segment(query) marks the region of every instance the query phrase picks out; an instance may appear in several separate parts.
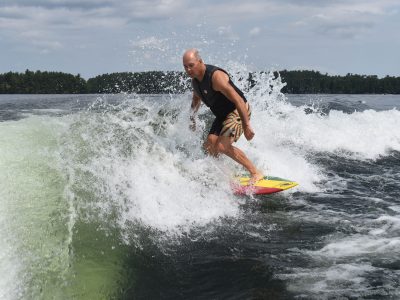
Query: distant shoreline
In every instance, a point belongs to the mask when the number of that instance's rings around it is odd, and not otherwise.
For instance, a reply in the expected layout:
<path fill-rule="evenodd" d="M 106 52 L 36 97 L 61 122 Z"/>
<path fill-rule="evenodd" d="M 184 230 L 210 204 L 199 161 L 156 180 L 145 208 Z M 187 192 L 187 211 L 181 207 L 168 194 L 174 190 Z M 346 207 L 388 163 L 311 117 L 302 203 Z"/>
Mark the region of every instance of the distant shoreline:
<path fill-rule="evenodd" d="M 183 72 L 171 71 L 127 72 L 104 74 L 86 80 L 78 75 L 59 72 L 35 71 L 27 70 L 23 73 L 11 72 L 0 74 L 0 94 L 112 94 L 123 92 L 145 94 L 155 94 L 182 93 L 190 89 L 190 81 Z M 376 75 L 366 75 L 348 74 L 344 76 L 333 76 L 315 71 L 284 71 L 274 72 L 275 78 L 279 76 L 286 85 L 281 92 L 288 94 L 400 94 L 400 77 L 387 76 L 379 79 Z M 246 79 L 250 89 L 255 83 L 254 77 L 262 72 L 253 72 Z"/>

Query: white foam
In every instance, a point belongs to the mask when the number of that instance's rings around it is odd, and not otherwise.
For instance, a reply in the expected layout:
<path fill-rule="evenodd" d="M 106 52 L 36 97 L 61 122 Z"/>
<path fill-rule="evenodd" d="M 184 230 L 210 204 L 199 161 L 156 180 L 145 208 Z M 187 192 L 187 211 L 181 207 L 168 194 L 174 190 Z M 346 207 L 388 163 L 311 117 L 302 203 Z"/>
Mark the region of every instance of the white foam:
<path fill-rule="evenodd" d="M 350 114 L 335 110 L 331 110 L 328 115 L 323 114 L 314 108 L 314 113 L 305 112 L 311 108 L 305 105 L 298 107 L 294 106 L 287 102 L 285 97 L 280 91 L 285 84 L 281 82 L 279 77 L 274 79 L 272 72 L 255 76 L 256 84 L 246 95 L 253 108 L 252 122 L 258 134 L 264 142 L 263 147 L 264 149 L 270 144 L 283 148 L 287 148 L 298 153 L 310 151 L 334 153 L 339 155 L 348 156 L 359 159 L 374 159 L 388 154 L 390 150 L 400 151 L 400 131 L 394 128 L 400 128 L 400 111 L 395 109 L 383 111 L 367 110 Z M 242 73 L 247 70 L 237 66 Z"/>
<path fill-rule="evenodd" d="M 229 188 L 229 182 L 220 181 L 217 171 L 209 161 L 211 158 L 199 159 L 195 161 L 189 161 L 182 164 L 180 159 L 170 153 L 164 153 L 163 159 L 157 159 L 153 156 L 149 157 L 148 153 L 142 153 L 143 155 L 130 166 L 129 180 L 133 183 L 127 192 L 130 200 L 129 210 L 124 217 L 131 220 L 137 218 L 146 225 L 163 230 L 169 230 L 177 228 L 188 230 L 190 226 L 199 226 L 223 216 L 232 216 L 238 213 L 238 203 L 235 204 L 229 191 L 225 188 L 218 187 L 215 183 L 219 182 Z"/>
<path fill-rule="evenodd" d="M 400 127 L 400 112 L 396 110 L 384 111 L 378 112 L 371 110 L 349 114 L 338 111 L 331 111 L 328 116 L 322 116 L 318 114 L 307 114 L 300 108 L 293 108 L 283 116 L 276 112 L 275 113 L 270 112 L 265 118 L 267 120 L 267 126 L 271 126 L 275 133 L 274 139 L 279 143 L 292 143 L 300 149 L 306 151 L 327 152 L 359 159 L 375 159 L 381 156 L 387 155 L 389 150 L 400 150 L 400 131 L 392 129 Z"/>
<path fill-rule="evenodd" d="M 356 222 L 357 216 L 350 217 L 352 216 L 345 217 L 354 220 L 349 225 L 355 230 L 366 233 L 342 237 L 332 238 L 328 240 L 326 245 L 319 250 L 305 252 L 316 259 L 346 259 L 350 257 L 373 256 L 371 257 L 382 256 L 393 258 L 400 254 L 400 237 L 398 237 L 398 233 L 400 230 L 400 220 L 399 216 L 392 216 L 384 215 L 372 220 L 365 220 L 361 219 Z M 329 217 L 330 222 L 334 222 L 334 218 Z M 324 215 L 326 218 L 326 209 Z"/>
<path fill-rule="evenodd" d="M 381 227 L 372 229 L 369 233 L 372 235 L 376 236 L 381 235 L 393 235 L 400 232 L 400 215 L 394 216 L 385 215 L 380 217 L 373 221 L 378 225 L 381 225 Z"/>
<path fill-rule="evenodd" d="M 385 294 L 386 292 L 385 288 L 372 288 L 366 280 L 367 274 L 379 271 L 379 268 L 374 267 L 369 264 L 348 264 L 336 264 L 329 267 L 319 267 L 307 269 L 297 268 L 293 270 L 294 274 L 282 274 L 275 277 L 288 280 L 288 289 L 294 292 L 306 294 L 307 298 L 326 299 L 346 297 L 361 297 L 371 295 Z"/>
<path fill-rule="evenodd" d="M 76 124 L 82 124 L 75 127 L 77 131 L 71 134 L 83 137 L 78 146 L 74 140 L 67 148 L 73 151 L 64 151 L 74 156 L 67 159 L 74 167 L 73 174 L 83 174 L 79 170 L 91 174 L 96 182 L 88 189 L 97 194 L 97 203 L 90 204 L 100 208 L 104 214 L 110 214 L 115 208 L 120 211 L 119 220 L 122 227 L 128 221 L 139 222 L 143 225 L 159 230 L 178 233 L 196 226 L 201 226 L 222 217 L 236 215 L 239 210 L 239 201 L 235 201 L 229 186 L 229 176 L 222 177 L 218 160 L 206 156 L 201 149 L 201 132 L 193 133 L 189 131 L 188 116 L 190 101 L 183 116 L 176 118 L 176 102 L 166 107 L 154 102 L 147 102 L 141 98 L 129 98 L 129 105 L 115 114 L 114 110 L 101 116 L 94 116 L 89 112 L 77 117 Z M 95 152 L 95 157 L 88 157 L 88 161 L 82 165 L 80 156 L 86 152 Z M 132 153 L 127 158 L 125 149 L 132 148 Z M 90 135 L 100 127 L 101 129 L 97 136 Z M 132 117 L 138 110 L 142 110 L 137 116 Z M 80 180 L 79 176 L 75 179 L 78 185 Z M 83 148 L 77 152 L 73 152 L 79 147 Z M 166 114 L 160 116 L 161 112 Z"/>
<path fill-rule="evenodd" d="M 338 241 L 332 242 L 320 249 L 321 250 L 309 252 L 310 255 L 317 255 L 329 258 L 342 258 L 354 256 L 359 256 L 368 254 L 373 255 L 377 255 L 386 253 L 392 255 L 399 251 L 400 247 L 400 238 L 396 237 L 386 238 L 375 238 L 370 236 L 360 235 L 354 235 L 356 236 L 347 237 L 343 239 Z"/>
<path fill-rule="evenodd" d="M 83 167 L 98 178 L 114 206 L 124 207 L 121 222 L 138 220 L 148 226 L 163 230 L 178 230 L 204 224 L 225 216 L 236 216 L 239 210 L 239 204 L 229 190 L 229 175 L 245 171 L 228 157 L 222 157 L 218 160 L 207 157 L 202 150 L 203 134 L 208 128 L 205 121 L 211 113 L 203 106 L 199 113 L 197 130 L 193 132 L 189 130 L 190 93 L 183 95 L 176 95 L 158 103 L 140 96 L 129 96 L 126 103 L 118 105 L 102 115 L 96 117 L 89 112 L 83 116 L 85 125 L 80 133 L 88 147 L 96 153 L 96 159 Z M 280 91 L 284 84 L 270 73 L 265 73 L 256 78 L 256 85 L 246 92 L 253 110 L 251 122 L 257 136 L 249 143 L 243 136 L 236 145 L 243 150 L 256 166 L 267 174 L 285 178 L 299 182 L 299 186 L 284 193 L 290 194 L 295 191 L 320 192 L 319 182 L 334 182 L 324 176 L 325 170 L 310 161 L 308 157 L 310 152 L 326 152 L 363 159 L 384 155 L 390 149 L 397 149 L 399 133 L 387 129 L 398 127 L 399 112 L 395 110 L 379 112 L 371 111 L 349 114 L 333 111 L 327 116 L 316 113 L 308 115 L 303 108 L 290 105 Z M 233 73 L 242 89 L 246 89 L 246 81 L 238 78 L 247 78 L 248 70 L 241 65 L 233 65 Z M 122 147 L 134 147 L 131 157 L 120 156 Z M 336 178 L 337 182 L 332 188 L 345 187 L 340 179 Z M 101 126 L 105 126 L 99 136 L 91 136 Z M 111 208 L 103 203 L 97 203 L 107 212 Z M 101 108 L 107 110 L 108 104 L 100 104 Z M 366 146 L 375 139 L 374 145 Z M 124 140 L 118 140 L 122 133 Z"/>
<path fill-rule="evenodd" d="M 100 180 L 100 184 L 115 207 L 123 207 L 122 220 L 139 220 L 148 226 L 163 230 L 174 230 L 183 226 L 201 225 L 224 216 L 234 216 L 240 211 L 228 187 L 229 175 L 245 170 L 226 157 L 217 160 L 206 157 L 202 149 L 203 134 L 208 128 L 205 121 L 211 113 L 203 106 L 199 113 L 197 131 L 189 131 L 190 94 L 171 96 L 167 101 L 151 100 L 141 96 L 129 96 L 126 103 L 112 107 L 105 103 L 99 105 L 104 112 L 101 116 L 89 112 L 76 121 L 83 123 L 80 134 L 89 150 L 96 154 L 96 159 L 82 167 Z M 268 175 L 278 176 L 299 182 L 299 186 L 284 193 L 290 194 L 295 191 L 320 192 L 319 182 L 333 182 L 332 177 L 327 178 L 324 169 L 309 159 L 309 152 L 327 152 L 361 159 L 374 158 L 386 154 L 389 149 L 400 149 L 399 133 L 388 129 L 399 127 L 399 112 L 395 110 L 378 112 L 369 111 L 347 114 L 332 110 L 328 116 L 317 113 L 307 114 L 303 108 L 290 105 L 280 91 L 284 84 L 270 73 L 258 74 L 254 87 L 247 91 L 247 97 L 253 109 L 251 122 L 257 136 L 249 143 L 243 136 L 235 146 L 242 149 L 255 164 Z M 241 88 L 246 89 L 247 79 L 248 69 L 238 64 L 232 64 L 230 71 Z M 131 156 L 120 155 L 123 147 L 134 148 Z M 337 184 L 330 188 L 345 188 L 345 184 L 336 177 Z M 97 203 L 107 212 L 111 208 L 104 203 Z M 99 132 L 99 136 L 93 136 L 93 132 Z"/>
<path fill-rule="evenodd" d="M 126 161 L 118 161 L 118 157 L 114 157 L 112 162 L 114 166 L 106 182 L 113 184 L 126 181 L 131 182 L 124 192 L 129 199 L 129 208 L 124 214 L 123 219 L 128 220 L 140 219 L 146 225 L 163 230 L 169 230 L 196 225 L 203 225 L 220 217 L 237 215 L 239 208 L 239 201 L 235 200 L 229 188 L 229 178 L 231 174 L 245 170 L 226 157 L 222 157 L 218 160 L 205 156 L 201 148 L 203 132 L 206 128 L 204 120 L 209 112 L 203 107 L 201 111 L 196 132 L 190 132 L 189 127 L 189 116 L 190 94 L 173 97 L 170 102 L 162 107 L 167 111 L 179 108 L 180 112 L 172 123 L 168 117 L 164 121 L 163 134 L 155 133 L 153 128 L 149 126 L 149 121 L 154 121 L 158 114 L 158 108 L 148 103 L 143 104 L 143 99 L 139 99 L 149 112 L 141 120 L 140 126 L 146 134 L 147 143 L 142 139 L 140 148 L 127 168 Z M 304 156 L 293 151 L 294 149 L 273 141 L 273 132 L 261 128 L 257 133 L 257 138 L 249 144 L 243 137 L 236 145 L 245 151 L 248 156 L 262 169 L 268 174 L 300 181 L 300 190 L 313 192 L 319 189 L 313 184 L 323 178 L 318 167 L 309 163 Z M 260 113 L 254 120 L 254 127 L 262 123 Z M 133 106 L 137 106 L 137 99 L 130 99 L 134 102 Z M 184 148 L 184 153 L 176 150 L 180 148 Z M 113 123 L 122 124 L 116 119 Z M 106 162 L 103 158 L 99 161 Z"/>
<path fill-rule="evenodd" d="M 394 206 L 389 206 L 389 210 L 390 209 L 396 212 L 400 213 L 400 206 L 398 205 L 392 205 Z"/>
<path fill-rule="evenodd" d="M 236 145 L 243 150 L 259 169 L 260 169 L 266 174 L 280 177 L 299 182 L 300 185 L 294 190 L 285 192 L 290 193 L 296 190 L 308 192 L 315 192 L 320 190 L 315 184 L 325 178 L 318 166 L 309 163 L 304 152 L 300 152 L 294 143 L 293 138 L 293 130 L 287 119 L 292 114 L 302 110 L 295 107 L 288 103 L 281 91 L 285 84 L 281 82 L 281 78 L 275 78 L 272 72 L 266 73 L 255 74 L 253 78 L 255 86 L 248 90 L 247 81 L 246 81 L 249 71 L 245 66 L 235 63 L 230 63 L 229 66 L 232 71 L 235 83 L 243 90 L 247 90 L 246 97 L 251 105 L 252 111 L 251 123 L 256 135 L 253 140 L 249 142 L 242 136 Z"/>
<path fill-rule="evenodd" d="M 0 249 L 0 274 L 2 274 L 0 277 L 0 299 L 19 299 L 24 296 L 25 289 L 23 279 L 20 275 L 23 274 L 24 268 L 20 255 L 16 251 L 15 241 L 11 238 L 12 234 L 11 228 L 7 225 L 11 222 L 8 220 L 6 221 L 4 216 L 8 213 L 4 208 L 6 203 L 2 203 L 2 209 L 0 209 L 0 224 L 1 228 L 0 233 L 0 238 L 2 242 Z"/>

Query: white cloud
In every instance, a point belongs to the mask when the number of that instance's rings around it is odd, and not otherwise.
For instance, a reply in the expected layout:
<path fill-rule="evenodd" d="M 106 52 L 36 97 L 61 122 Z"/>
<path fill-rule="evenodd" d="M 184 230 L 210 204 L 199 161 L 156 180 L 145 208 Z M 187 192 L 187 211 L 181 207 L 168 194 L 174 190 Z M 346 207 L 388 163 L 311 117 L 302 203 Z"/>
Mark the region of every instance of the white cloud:
<path fill-rule="evenodd" d="M 358 38 L 367 35 L 377 24 L 382 23 L 387 16 L 393 14 L 395 4 L 400 5 L 393 0 L 384 0 L 380 1 L 364 0 L 338 1 L 322 1 L 320 6 L 312 0 L 304 0 L 300 2 L 292 3 L 298 11 L 299 18 L 291 23 L 296 27 L 302 28 L 321 35 L 336 38 L 343 38 L 347 39 Z"/>
<path fill-rule="evenodd" d="M 261 30 L 259 27 L 255 27 L 253 28 L 249 31 L 249 35 L 252 37 L 258 36 L 260 34 Z"/>
<path fill-rule="evenodd" d="M 97 49 L 98 56 L 111 53 L 118 48 L 121 65 L 123 55 L 135 54 L 135 60 L 143 65 L 152 63 L 155 56 L 160 58 L 157 67 L 165 65 L 167 61 L 180 60 L 180 55 L 184 48 L 195 47 L 202 49 L 213 58 L 226 57 L 227 49 L 240 55 L 241 48 L 248 47 L 254 51 L 253 55 L 263 59 L 279 61 L 283 51 L 274 56 L 273 50 L 267 58 L 261 51 L 265 48 L 265 44 L 272 45 L 276 42 L 276 48 L 292 45 L 295 38 L 296 49 L 304 44 L 304 50 L 311 43 L 327 44 L 332 43 L 339 44 L 346 38 L 346 46 L 350 46 L 349 40 L 356 38 L 369 43 L 373 34 L 384 41 L 393 41 L 396 27 L 388 25 L 388 18 L 393 23 L 398 15 L 400 6 L 399 0 L 243 0 L 200 1 L 186 0 L 48 0 L 0 0 L 0 41 L 14 57 L 19 54 L 11 52 L 17 48 L 27 53 L 32 49 L 36 52 L 65 55 L 65 51 L 61 51 L 67 44 L 70 49 L 75 49 L 77 55 L 88 55 L 92 58 L 93 49 Z M 307 51 L 301 51 L 291 57 L 295 60 L 307 56 Z M 264 39 L 254 38 L 246 45 L 237 41 L 259 36 L 263 34 Z M 315 55 L 307 62 L 300 61 L 296 64 L 312 65 Z M 385 27 L 390 33 L 376 34 Z M 129 44 L 129 40 L 138 35 L 142 36 Z M 281 61 L 287 61 L 289 57 L 284 57 Z M 88 47 L 82 48 L 82 43 Z"/>
<path fill-rule="evenodd" d="M 324 16 L 315 16 L 314 30 L 319 33 L 323 35 L 327 35 L 335 37 L 344 38 L 355 38 L 359 37 L 364 34 L 366 34 L 369 30 L 375 26 L 375 21 L 371 20 L 367 18 L 351 18 L 351 16 L 341 16 L 336 18 L 332 18 Z"/>
<path fill-rule="evenodd" d="M 74 9 L 70 9 L 60 6 L 50 8 L 45 6 L 27 6 L 21 7 L 16 5 L 12 5 L 3 7 L 0 6 L 0 34 L 11 41 L 30 45 L 44 53 L 61 49 L 63 44 L 67 43 L 67 39 L 73 39 L 82 34 L 85 29 L 97 29 L 112 28 L 116 29 L 121 28 L 126 24 L 127 20 L 117 16 L 112 8 L 106 7 L 96 7 L 88 10 Z M 52 4 L 56 4 L 53 0 Z"/>
<path fill-rule="evenodd" d="M 220 26 L 217 28 L 217 32 L 222 38 L 233 41 L 239 40 L 240 38 L 238 35 L 234 33 L 231 27 L 232 26 Z"/>
<path fill-rule="evenodd" d="M 272 17 L 281 17 L 283 26 L 287 18 L 293 19 L 291 24 L 300 24 L 305 23 L 311 26 L 321 26 L 323 19 L 314 16 L 326 16 L 327 20 L 326 26 L 330 26 L 337 19 L 336 23 L 343 22 L 341 16 L 345 16 L 353 21 L 370 17 L 378 19 L 386 14 L 395 14 L 398 0 L 350 0 L 346 1 L 340 0 L 335 1 L 331 0 L 320 1 L 312 0 L 276 0 L 220 1 L 216 3 L 209 1 L 202 1 L 201 6 L 190 4 L 195 1 L 171 0 L 138 0 L 132 1 L 118 0 L 114 1 L 106 0 L 29 0 L 4 0 L 0 6 L 0 28 L 14 29 L 18 31 L 38 27 L 46 27 L 49 31 L 66 28 L 73 29 L 96 28 L 120 29 L 128 27 L 134 22 L 146 22 L 157 20 L 168 20 L 172 22 L 183 24 L 192 24 L 206 19 L 217 26 L 231 28 L 242 21 L 267 20 Z M 257 35 L 257 29 L 253 28 L 250 36 Z M 230 38 L 238 38 L 231 33 Z M 363 31 L 366 26 L 362 25 Z M 350 27 L 355 28 L 354 24 Z"/>
<path fill-rule="evenodd" d="M 185 6 L 185 1 L 181 0 L 137 0 L 135 1 L 120 1 L 118 5 L 119 9 L 129 18 L 135 20 L 148 20 L 164 18 L 168 18 L 173 16 L 177 16 L 184 10 Z"/>
<path fill-rule="evenodd" d="M 166 39 L 162 39 L 151 36 L 152 37 L 148 37 L 135 41 L 131 41 L 131 45 L 135 48 L 141 49 L 144 50 L 154 50 L 165 51 L 168 46 L 167 40 Z"/>

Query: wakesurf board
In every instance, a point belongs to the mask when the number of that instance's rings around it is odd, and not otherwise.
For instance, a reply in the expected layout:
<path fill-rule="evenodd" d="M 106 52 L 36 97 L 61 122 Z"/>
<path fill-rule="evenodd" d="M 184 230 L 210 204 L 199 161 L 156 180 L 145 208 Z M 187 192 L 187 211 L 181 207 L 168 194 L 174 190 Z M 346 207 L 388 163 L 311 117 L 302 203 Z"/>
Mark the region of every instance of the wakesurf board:
<path fill-rule="evenodd" d="M 294 187 L 298 185 L 298 183 L 293 181 L 277 177 L 270 176 L 266 176 L 252 185 L 249 185 L 250 177 L 248 176 L 244 176 L 240 177 L 236 177 L 231 184 L 234 194 L 241 195 L 249 194 L 253 195 L 257 195 L 270 194 L 280 192 Z"/>

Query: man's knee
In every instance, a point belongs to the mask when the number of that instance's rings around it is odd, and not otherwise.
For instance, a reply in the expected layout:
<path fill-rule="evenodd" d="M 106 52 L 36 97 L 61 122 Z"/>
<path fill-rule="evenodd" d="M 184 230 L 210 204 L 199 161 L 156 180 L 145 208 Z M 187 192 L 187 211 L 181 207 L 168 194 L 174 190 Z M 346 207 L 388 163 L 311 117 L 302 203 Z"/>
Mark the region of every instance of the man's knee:
<path fill-rule="evenodd" d="M 222 153 L 224 154 L 228 153 L 231 147 L 231 145 L 226 143 L 218 142 L 217 142 L 215 146 L 215 151 L 218 153 Z"/>
<path fill-rule="evenodd" d="M 217 136 L 211 134 L 209 135 L 208 135 L 207 139 L 204 144 L 203 146 L 206 152 L 211 155 L 216 156 L 218 153 L 215 148 L 218 138 Z"/>
<path fill-rule="evenodd" d="M 212 142 L 208 141 L 206 142 L 205 142 L 203 146 L 205 151 L 210 155 L 215 156 L 218 154 L 218 153 L 215 148 L 215 146 Z"/>

